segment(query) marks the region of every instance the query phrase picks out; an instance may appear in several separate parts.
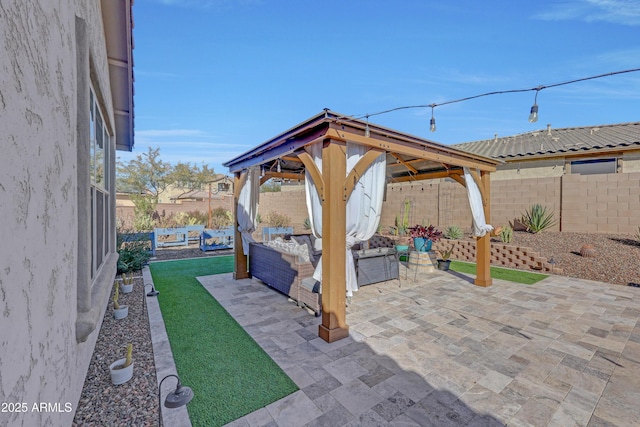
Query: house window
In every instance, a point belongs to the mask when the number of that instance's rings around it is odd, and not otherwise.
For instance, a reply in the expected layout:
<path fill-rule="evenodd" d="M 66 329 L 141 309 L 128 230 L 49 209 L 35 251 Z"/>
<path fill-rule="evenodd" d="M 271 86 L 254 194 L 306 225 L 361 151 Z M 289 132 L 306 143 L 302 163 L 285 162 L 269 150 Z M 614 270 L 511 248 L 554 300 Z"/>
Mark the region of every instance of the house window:
<path fill-rule="evenodd" d="M 228 182 L 221 182 L 223 183 L 218 183 L 218 191 L 221 192 L 225 192 L 229 191 L 230 185 Z"/>
<path fill-rule="evenodd" d="M 593 174 L 603 174 L 616 173 L 616 169 L 617 163 L 615 158 L 604 158 L 602 159 L 594 159 L 586 160 L 572 161 L 570 170 L 572 174 L 590 175 Z"/>
<path fill-rule="evenodd" d="M 112 192 L 112 185 L 109 172 L 112 168 L 111 149 L 112 138 L 107 131 L 104 119 L 92 89 L 90 95 L 90 145 L 89 150 L 91 221 L 91 279 L 94 279 L 104 262 L 107 255 L 111 250 L 112 240 L 110 236 L 111 225 L 110 220 L 111 216 L 109 210 L 111 205 L 110 200 Z"/>

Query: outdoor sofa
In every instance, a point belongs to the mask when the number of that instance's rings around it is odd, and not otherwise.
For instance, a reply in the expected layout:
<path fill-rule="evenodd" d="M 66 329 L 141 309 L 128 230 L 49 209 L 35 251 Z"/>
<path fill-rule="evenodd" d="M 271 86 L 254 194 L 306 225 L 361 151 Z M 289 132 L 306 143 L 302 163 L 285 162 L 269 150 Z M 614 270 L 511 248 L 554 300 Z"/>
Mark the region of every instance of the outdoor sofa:
<path fill-rule="evenodd" d="M 296 253 L 290 253 L 280 247 L 275 247 L 256 242 L 250 244 L 249 259 L 249 268 L 252 276 L 296 301 L 299 306 L 309 308 L 317 317 L 321 312 L 321 293 L 320 284 L 312 277 L 321 254 L 320 250 L 315 249 L 315 238 L 311 235 L 290 235 L 291 240 L 307 247 L 308 255 L 308 260 Z M 399 263 L 394 245 L 394 241 L 388 237 L 376 235 L 362 245 L 358 245 L 351 249 L 356 265 L 356 272 L 358 279 L 358 287 L 399 278 Z"/>

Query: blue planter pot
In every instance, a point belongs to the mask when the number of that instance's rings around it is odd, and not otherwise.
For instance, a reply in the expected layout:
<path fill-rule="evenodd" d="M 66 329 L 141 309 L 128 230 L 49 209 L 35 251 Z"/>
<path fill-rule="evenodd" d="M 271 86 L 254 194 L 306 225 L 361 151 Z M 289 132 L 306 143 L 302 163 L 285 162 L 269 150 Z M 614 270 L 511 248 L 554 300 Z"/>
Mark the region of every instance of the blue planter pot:
<path fill-rule="evenodd" d="M 432 245 L 432 240 L 427 240 L 426 238 L 422 238 L 416 237 L 417 238 L 413 238 L 414 243 L 414 247 L 415 247 L 417 251 L 423 252 L 427 252 L 431 251 Z"/>
<path fill-rule="evenodd" d="M 423 252 L 428 252 L 432 250 L 432 240 L 426 240 L 425 245 L 423 247 Z"/>

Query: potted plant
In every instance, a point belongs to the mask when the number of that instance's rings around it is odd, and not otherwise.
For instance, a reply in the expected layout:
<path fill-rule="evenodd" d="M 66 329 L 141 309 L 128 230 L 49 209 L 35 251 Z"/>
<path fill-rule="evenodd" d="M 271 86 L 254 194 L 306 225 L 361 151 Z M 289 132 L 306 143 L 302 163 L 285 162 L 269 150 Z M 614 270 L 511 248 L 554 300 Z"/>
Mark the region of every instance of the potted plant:
<path fill-rule="evenodd" d="M 128 306 L 124 305 L 121 306 L 118 301 L 119 297 L 119 287 L 117 283 L 115 285 L 115 291 L 113 299 L 114 307 L 114 309 L 113 314 L 115 319 L 121 319 L 127 317 L 128 313 Z"/>
<path fill-rule="evenodd" d="M 128 275 L 126 273 L 122 273 L 122 282 L 121 286 L 122 290 L 122 293 L 128 293 L 132 292 L 133 288 L 133 272 Z"/>
<path fill-rule="evenodd" d="M 448 271 L 450 267 L 451 260 L 450 259 L 454 246 L 452 245 L 449 249 L 445 250 L 439 250 L 440 256 L 441 256 L 438 260 L 437 258 L 438 269 L 444 271 Z"/>
<path fill-rule="evenodd" d="M 132 347 L 131 342 L 127 346 L 127 350 L 126 357 L 118 360 L 113 363 L 109 366 L 112 383 L 115 385 L 119 385 L 125 383 L 131 379 L 133 375 Z"/>
<path fill-rule="evenodd" d="M 417 225 L 410 228 L 410 234 L 413 239 L 414 245 L 416 251 L 421 251 L 426 252 L 431 251 L 432 243 L 439 240 L 442 236 L 442 232 L 437 230 L 432 224 L 426 227 L 422 225 Z"/>

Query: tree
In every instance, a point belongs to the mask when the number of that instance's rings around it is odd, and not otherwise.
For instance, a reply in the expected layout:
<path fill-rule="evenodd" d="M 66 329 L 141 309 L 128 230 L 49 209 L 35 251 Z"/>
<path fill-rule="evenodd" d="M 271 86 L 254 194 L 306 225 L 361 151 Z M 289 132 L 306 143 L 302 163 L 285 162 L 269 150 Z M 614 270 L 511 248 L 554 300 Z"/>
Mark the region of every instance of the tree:
<path fill-rule="evenodd" d="M 191 190 L 204 188 L 206 183 L 213 181 L 216 177 L 215 171 L 204 164 L 200 167 L 189 163 L 178 162 L 173 168 L 173 170 L 169 177 L 170 180 L 174 186 L 185 188 Z"/>
<path fill-rule="evenodd" d="M 157 204 L 159 195 L 163 193 L 172 182 L 171 176 L 174 168 L 171 164 L 164 162 L 160 159 L 160 149 L 149 147 L 147 153 L 140 154 L 134 159 L 117 167 L 117 186 L 119 190 L 133 193 L 150 195 Z"/>
<path fill-rule="evenodd" d="M 140 154 L 133 160 L 117 165 L 117 190 L 130 193 L 134 206 L 134 229 L 139 230 L 151 230 L 154 226 L 154 216 L 159 197 L 171 185 L 191 190 L 204 188 L 205 184 L 215 179 L 216 175 L 213 169 L 204 164 L 200 166 L 179 162 L 174 166 L 160 159 L 160 149 L 149 147 L 147 152 Z"/>

